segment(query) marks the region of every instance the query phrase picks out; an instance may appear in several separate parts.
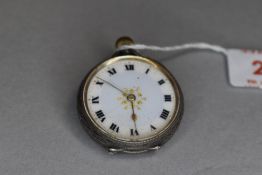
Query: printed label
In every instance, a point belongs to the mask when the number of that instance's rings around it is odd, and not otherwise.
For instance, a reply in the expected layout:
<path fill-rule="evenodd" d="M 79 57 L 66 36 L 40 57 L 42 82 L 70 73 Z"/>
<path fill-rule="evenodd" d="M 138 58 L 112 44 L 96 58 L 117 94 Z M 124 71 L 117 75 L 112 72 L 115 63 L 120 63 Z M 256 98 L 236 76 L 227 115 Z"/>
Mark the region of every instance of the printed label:
<path fill-rule="evenodd" d="M 229 78 L 230 82 L 233 86 L 240 87 L 251 87 L 262 88 L 262 51 L 255 50 L 251 50 L 241 49 L 243 50 L 237 49 L 228 49 L 227 52 Z"/>

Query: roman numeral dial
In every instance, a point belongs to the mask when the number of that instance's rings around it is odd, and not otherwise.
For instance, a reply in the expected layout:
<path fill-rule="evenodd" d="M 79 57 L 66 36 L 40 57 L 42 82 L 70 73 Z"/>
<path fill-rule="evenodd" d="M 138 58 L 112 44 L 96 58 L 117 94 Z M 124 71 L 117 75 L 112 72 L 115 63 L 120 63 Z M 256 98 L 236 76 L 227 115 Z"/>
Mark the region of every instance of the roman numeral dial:
<path fill-rule="evenodd" d="M 105 133 L 112 138 L 135 141 L 152 138 L 154 136 L 165 130 L 173 117 L 176 105 L 176 92 L 173 87 L 173 84 L 168 76 L 159 68 L 157 64 L 153 64 L 149 62 L 137 60 L 129 60 L 124 56 L 117 61 L 107 62 L 102 67 L 97 67 L 92 75 L 93 77 L 87 85 L 86 92 L 88 104 L 85 106 L 89 113 L 89 116 L 95 124 L 97 128 L 102 130 L 101 133 Z"/>

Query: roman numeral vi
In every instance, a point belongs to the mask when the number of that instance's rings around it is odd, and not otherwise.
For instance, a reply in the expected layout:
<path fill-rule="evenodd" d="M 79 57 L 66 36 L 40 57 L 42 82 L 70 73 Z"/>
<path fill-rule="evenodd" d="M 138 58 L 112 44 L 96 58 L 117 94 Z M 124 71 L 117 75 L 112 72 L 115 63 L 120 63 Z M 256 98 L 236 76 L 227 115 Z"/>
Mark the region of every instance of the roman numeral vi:
<path fill-rule="evenodd" d="M 130 134 L 131 136 L 138 135 L 139 135 L 138 131 L 135 129 L 130 129 Z"/>

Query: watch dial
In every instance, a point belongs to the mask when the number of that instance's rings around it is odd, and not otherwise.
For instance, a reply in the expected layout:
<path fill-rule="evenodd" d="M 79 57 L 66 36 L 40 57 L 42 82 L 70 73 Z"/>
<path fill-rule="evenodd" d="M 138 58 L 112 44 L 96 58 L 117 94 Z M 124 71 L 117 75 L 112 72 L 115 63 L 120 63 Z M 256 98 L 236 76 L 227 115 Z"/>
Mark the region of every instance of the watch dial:
<path fill-rule="evenodd" d="M 132 141 L 144 140 L 155 136 L 166 128 L 169 124 L 174 116 L 176 105 L 176 92 L 172 83 L 173 79 L 167 76 L 163 68 L 151 61 L 146 59 L 135 59 L 132 56 L 114 61 L 107 61 L 106 64 L 102 64 L 91 74 L 92 76 L 88 86 L 86 97 L 89 115 L 98 128 L 118 139 Z"/>

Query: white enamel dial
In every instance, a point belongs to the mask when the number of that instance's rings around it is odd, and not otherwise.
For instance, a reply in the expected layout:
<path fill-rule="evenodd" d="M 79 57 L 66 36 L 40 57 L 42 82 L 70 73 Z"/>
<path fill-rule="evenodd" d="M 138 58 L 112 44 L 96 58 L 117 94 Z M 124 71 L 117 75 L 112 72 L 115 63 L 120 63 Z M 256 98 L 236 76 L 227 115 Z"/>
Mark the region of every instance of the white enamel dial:
<path fill-rule="evenodd" d="M 98 66 L 97 70 L 93 73 L 88 86 L 86 95 L 87 105 L 87 109 L 92 120 L 101 130 L 115 138 L 123 140 L 132 141 L 144 140 L 155 136 L 167 128 L 173 117 L 176 110 L 176 92 L 173 86 L 172 81 L 162 70 L 152 62 L 138 59 L 130 59 L 127 57 L 112 62 L 108 62 L 102 66 Z"/>

